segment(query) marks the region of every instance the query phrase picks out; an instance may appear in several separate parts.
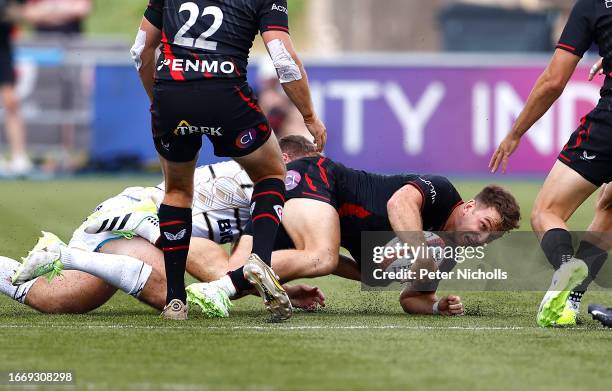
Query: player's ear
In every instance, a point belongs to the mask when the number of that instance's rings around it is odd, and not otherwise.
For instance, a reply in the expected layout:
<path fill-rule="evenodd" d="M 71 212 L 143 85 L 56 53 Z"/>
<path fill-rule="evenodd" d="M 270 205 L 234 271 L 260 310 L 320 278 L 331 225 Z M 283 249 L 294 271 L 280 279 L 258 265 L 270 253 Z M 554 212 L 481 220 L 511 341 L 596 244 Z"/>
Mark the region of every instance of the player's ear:
<path fill-rule="evenodd" d="M 476 208 L 476 204 L 475 200 L 471 200 L 465 203 L 464 202 L 463 209 L 464 215 L 466 215 L 471 212 Z"/>
<path fill-rule="evenodd" d="M 283 152 L 282 155 L 282 157 L 284 164 L 287 164 L 291 162 L 291 160 L 288 154 Z"/>

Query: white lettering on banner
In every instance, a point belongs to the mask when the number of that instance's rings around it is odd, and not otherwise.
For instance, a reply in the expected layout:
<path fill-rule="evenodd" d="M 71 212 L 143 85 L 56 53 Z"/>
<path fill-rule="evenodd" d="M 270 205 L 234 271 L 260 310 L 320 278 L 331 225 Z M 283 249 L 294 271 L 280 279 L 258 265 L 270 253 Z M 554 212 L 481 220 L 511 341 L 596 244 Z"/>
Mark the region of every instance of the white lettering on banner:
<path fill-rule="evenodd" d="M 428 137 L 435 137 L 437 130 L 428 127 L 435 115 L 449 115 L 443 111 L 448 109 L 442 105 L 448 87 L 440 81 L 434 80 L 427 85 L 422 95 L 413 102 L 408 97 L 407 90 L 396 82 L 367 80 L 342 80 L 312 83 L 312 95 L 314 104 L 321 118 L 325 121 L 325 111 L 329 100 L 339 100 L 342 105 L 342 114 L 341 118 L 343 150 L 349 155 L 358 155 L 363 152 L 364 146 L 367 141 L 364 128 L 366 116 L 380 115 L 382 113 L 371 111 L 370 106 L 375 103 L 379 105 L 382 98 L 403 130 L 402 144 L 407 155 L 416 156 L 422 154 Z M 517 92 L 514 85 L 506 81 L 491 83 L 479 81 L 472 86 L 471 97 L 465 97 L 465 102 L 471 102 L 471 144 L 473 152 L 479 156 L 487 156 L 494 150 L 512 128 L 516 119 L 525 106 L 526 98 Z M 524 142 L 530 144 L 540 156 L 549 156 L 556 153 L 567 141 L 571 133 L 576 129 L 578 116 L 584 113 L 577 113 L 578 102 L 588 103 L 591 107 L 596 105 L 599 97 L 597 85 L 580 82 L 570 82 L 555 107 L 542 118 L 524 138 Z M 456 118 L 457 126 L 462 129 L 469 118 Z M 394 132 L 396 129 L 375 129 L 375 131 Z"/>
<path fill-rule="evenodd" d="M 402 126 L 404 133 L 403 145 L 406 152 L 411 155 L 417 155 L 423 152 L 426 127 L 433 115 L 440 105 L 445 95 L 446 90 L 443 84 L 439 82 L 433 82 L 428 85 L 419 101 L 414 105 L 410 102 L 401 86 L 397 83 L 388 82 L 383 85 L 375 81 L 337 81 L 326 84 L 326 96 L 333 99 L 342 99 L 344 104 L 343 121 L 343 145 L 346 152 L 351 155 L 357 155 L 363 150 L 364 138 L 363 126 L 365 101 L 378 99 L 383 97 L 398 121 Z M 320 94 L 318 99 L 324 99 Z"/>
<path fill-rule="evenodd" d="M 357 155 L 362 151 L 363 147 L 364 101 L 376 99 L 380 96 L 380 84 L 375 81 L 338 81 L 328 83 L 327 88 L 327 95 L 329 98 L 340 99 L 344 101 L 343 125 L 343 146 L 346 152 L 351 155 Z"/>
<path fill-rule="evenodd" d="M 578 115 L 583 115 L 587 113 L 576 113 L 577 101 L 586 101 L 596 107 L 599 99 L 599 88 L 596 83 L 572 82 L 566 88 L 559 101 L 559 122 L 558 126 L 559 130 L 558 148 L 561 149 L 578 126 L 576 119 Z"/>
<path fill-rule="evenodd" d="M 490 153 L 490 146 L 491 140 L 489 128 L 490 118 L 490 110 L 491 94 L 488 85 L 484 82 L 479 82 L 475 84 L 472 96 L 472 146 L 475 153 L 482 156 L 486 155 Z"/>
<path fill-rule="evenodd" d="M 516 119 L 524 108 L 525 103 L 512 86 L 512 85 L 506 82 L 501 82 L 496 85 L 495 92 L 495 141 L 496 145 L 500 144 L 511 129 Z M 538 153 L 542 155 L 548 155 L 554 152 L 553 131 L 553 111 L 549 110 L 532 128 L 525 136 L 531 143 Z"/>
<path fill-rule="evenodd" d="M 407 154 L 412 155 L 418 155 L 424 150 L 425 128 L 442 101 L 445 95 L 445 86 L 439 82 L 434 82 L 428 85 L 421 98 L 415 106 L 411 104 L 401 87 L 396 83 L 389 82 L 385 84 L 384 91 L 385 97 L 396 117 L 402 125 L 404 133 L 404 149 Z"/>

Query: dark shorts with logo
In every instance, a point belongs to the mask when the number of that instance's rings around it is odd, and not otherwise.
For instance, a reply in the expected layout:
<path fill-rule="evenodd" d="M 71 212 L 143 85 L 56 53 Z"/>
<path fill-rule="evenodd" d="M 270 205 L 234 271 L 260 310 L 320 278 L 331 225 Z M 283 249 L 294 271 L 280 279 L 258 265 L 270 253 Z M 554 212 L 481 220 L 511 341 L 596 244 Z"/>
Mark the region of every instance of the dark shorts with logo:
<path fill-rule="evenodd" d="M 12 51 L 10 45 L 6 44 L 0 43 L 0 85 L 11 85 L 15 83 L 15 72 L 14 67 L 13 56 Z"/>
<path fill-rule="evenodd" d="M 208 81 L 168 82 L 161 81 L 155 82 L 153 103 L 151 108 L 153 137 L 156 149 L 161 156 L 172 162 L 188 162 L 195 159 L 202 145 L 202 136 L 207 136 L 213 145 L 215 155 L 221 157 L 240 157 L 248 155 L 259 148 L 268 140 L 272 131 L 265 116 L 260 108 L 252 90 L 245 81 L 227 80 Z"/>
<path fill-rule="evenodd" d="M 579 127 L 572 135 L 569 141 L 565 146 L 559 155 L 558 160 L 571 168 L 587 180 L 597 186 L 599 186 L 612 181 L 612 112 L 604 110 L 596 109 L 583 118 Z"/>

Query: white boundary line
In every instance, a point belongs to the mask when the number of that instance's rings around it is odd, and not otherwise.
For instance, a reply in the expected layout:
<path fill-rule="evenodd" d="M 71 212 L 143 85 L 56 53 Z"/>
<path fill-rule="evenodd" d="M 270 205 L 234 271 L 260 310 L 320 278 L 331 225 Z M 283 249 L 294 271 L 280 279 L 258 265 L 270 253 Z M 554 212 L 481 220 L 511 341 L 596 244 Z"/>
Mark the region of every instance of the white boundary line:
<path fill-rule="evenodd" d="M 421 331 L 446 330 L 469 331 L 505 331 L 528 330 L 541 330 L 537 327 L 505 326 L 412 326 L 392 325 L 370 326 L 365 325 L 361 326 L 252 326 L 230 326 L 226 327 L 218 326 L 186 327 L 182 326 L 176 327 L 152 326 L 122 325 L 32 325 L 2 324 L 0 329 L 75 329 L 104 330 L 123 329 L 146 330 L 223 330 L 276 330 L 280 331 L 313 330 L 410 330 Z M 562 330 L 589 330 L 586 328 L 568 328 Z"/>

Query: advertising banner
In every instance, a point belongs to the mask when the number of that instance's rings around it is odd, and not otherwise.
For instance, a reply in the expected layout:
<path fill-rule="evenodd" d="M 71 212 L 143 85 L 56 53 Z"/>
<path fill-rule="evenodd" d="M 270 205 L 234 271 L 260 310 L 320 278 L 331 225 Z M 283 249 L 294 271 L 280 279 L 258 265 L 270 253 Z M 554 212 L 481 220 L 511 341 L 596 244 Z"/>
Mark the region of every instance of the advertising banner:
<path fill-rule="evenodd" d="M 404 65 L 400 63 L 369 65 L 333 63 L 310 63 L 308 69 L 314 100 L 318 111 L 328 127 L 329 137 L 326 153 L 331 157 L 353 167 L 387 173 L 399 172 L 442 173 L 449 175 L 483 175 L 488 173 L 487 165 L 494 149 L 512 127 L 544 65 L 452 65 L 443 65 Z M 150 129 L 147 99 L 142 91 L 135 71 L 127 66 L 103 66 L 98 66 L 96 74 L 94 155 L 109 155 L 123 151 L 137 152 L 144 159 L 155 159 L 155 153 L 150 140 Z M 558 153 L 584 116 L 596 105 L 603 79 L 599 78 L 592 82 L 587 82 L 588 64 L 586 60 L 578 69 L 563 95 L 548 114 L 529 132 L 510 164 L 510 173 L 525 176 L 547 174 Z M 210 146 L 206 142 L 201 160 L 213 160 Z M 256 69 L 252 68 L 250 74 L 254 76 Z"/>

